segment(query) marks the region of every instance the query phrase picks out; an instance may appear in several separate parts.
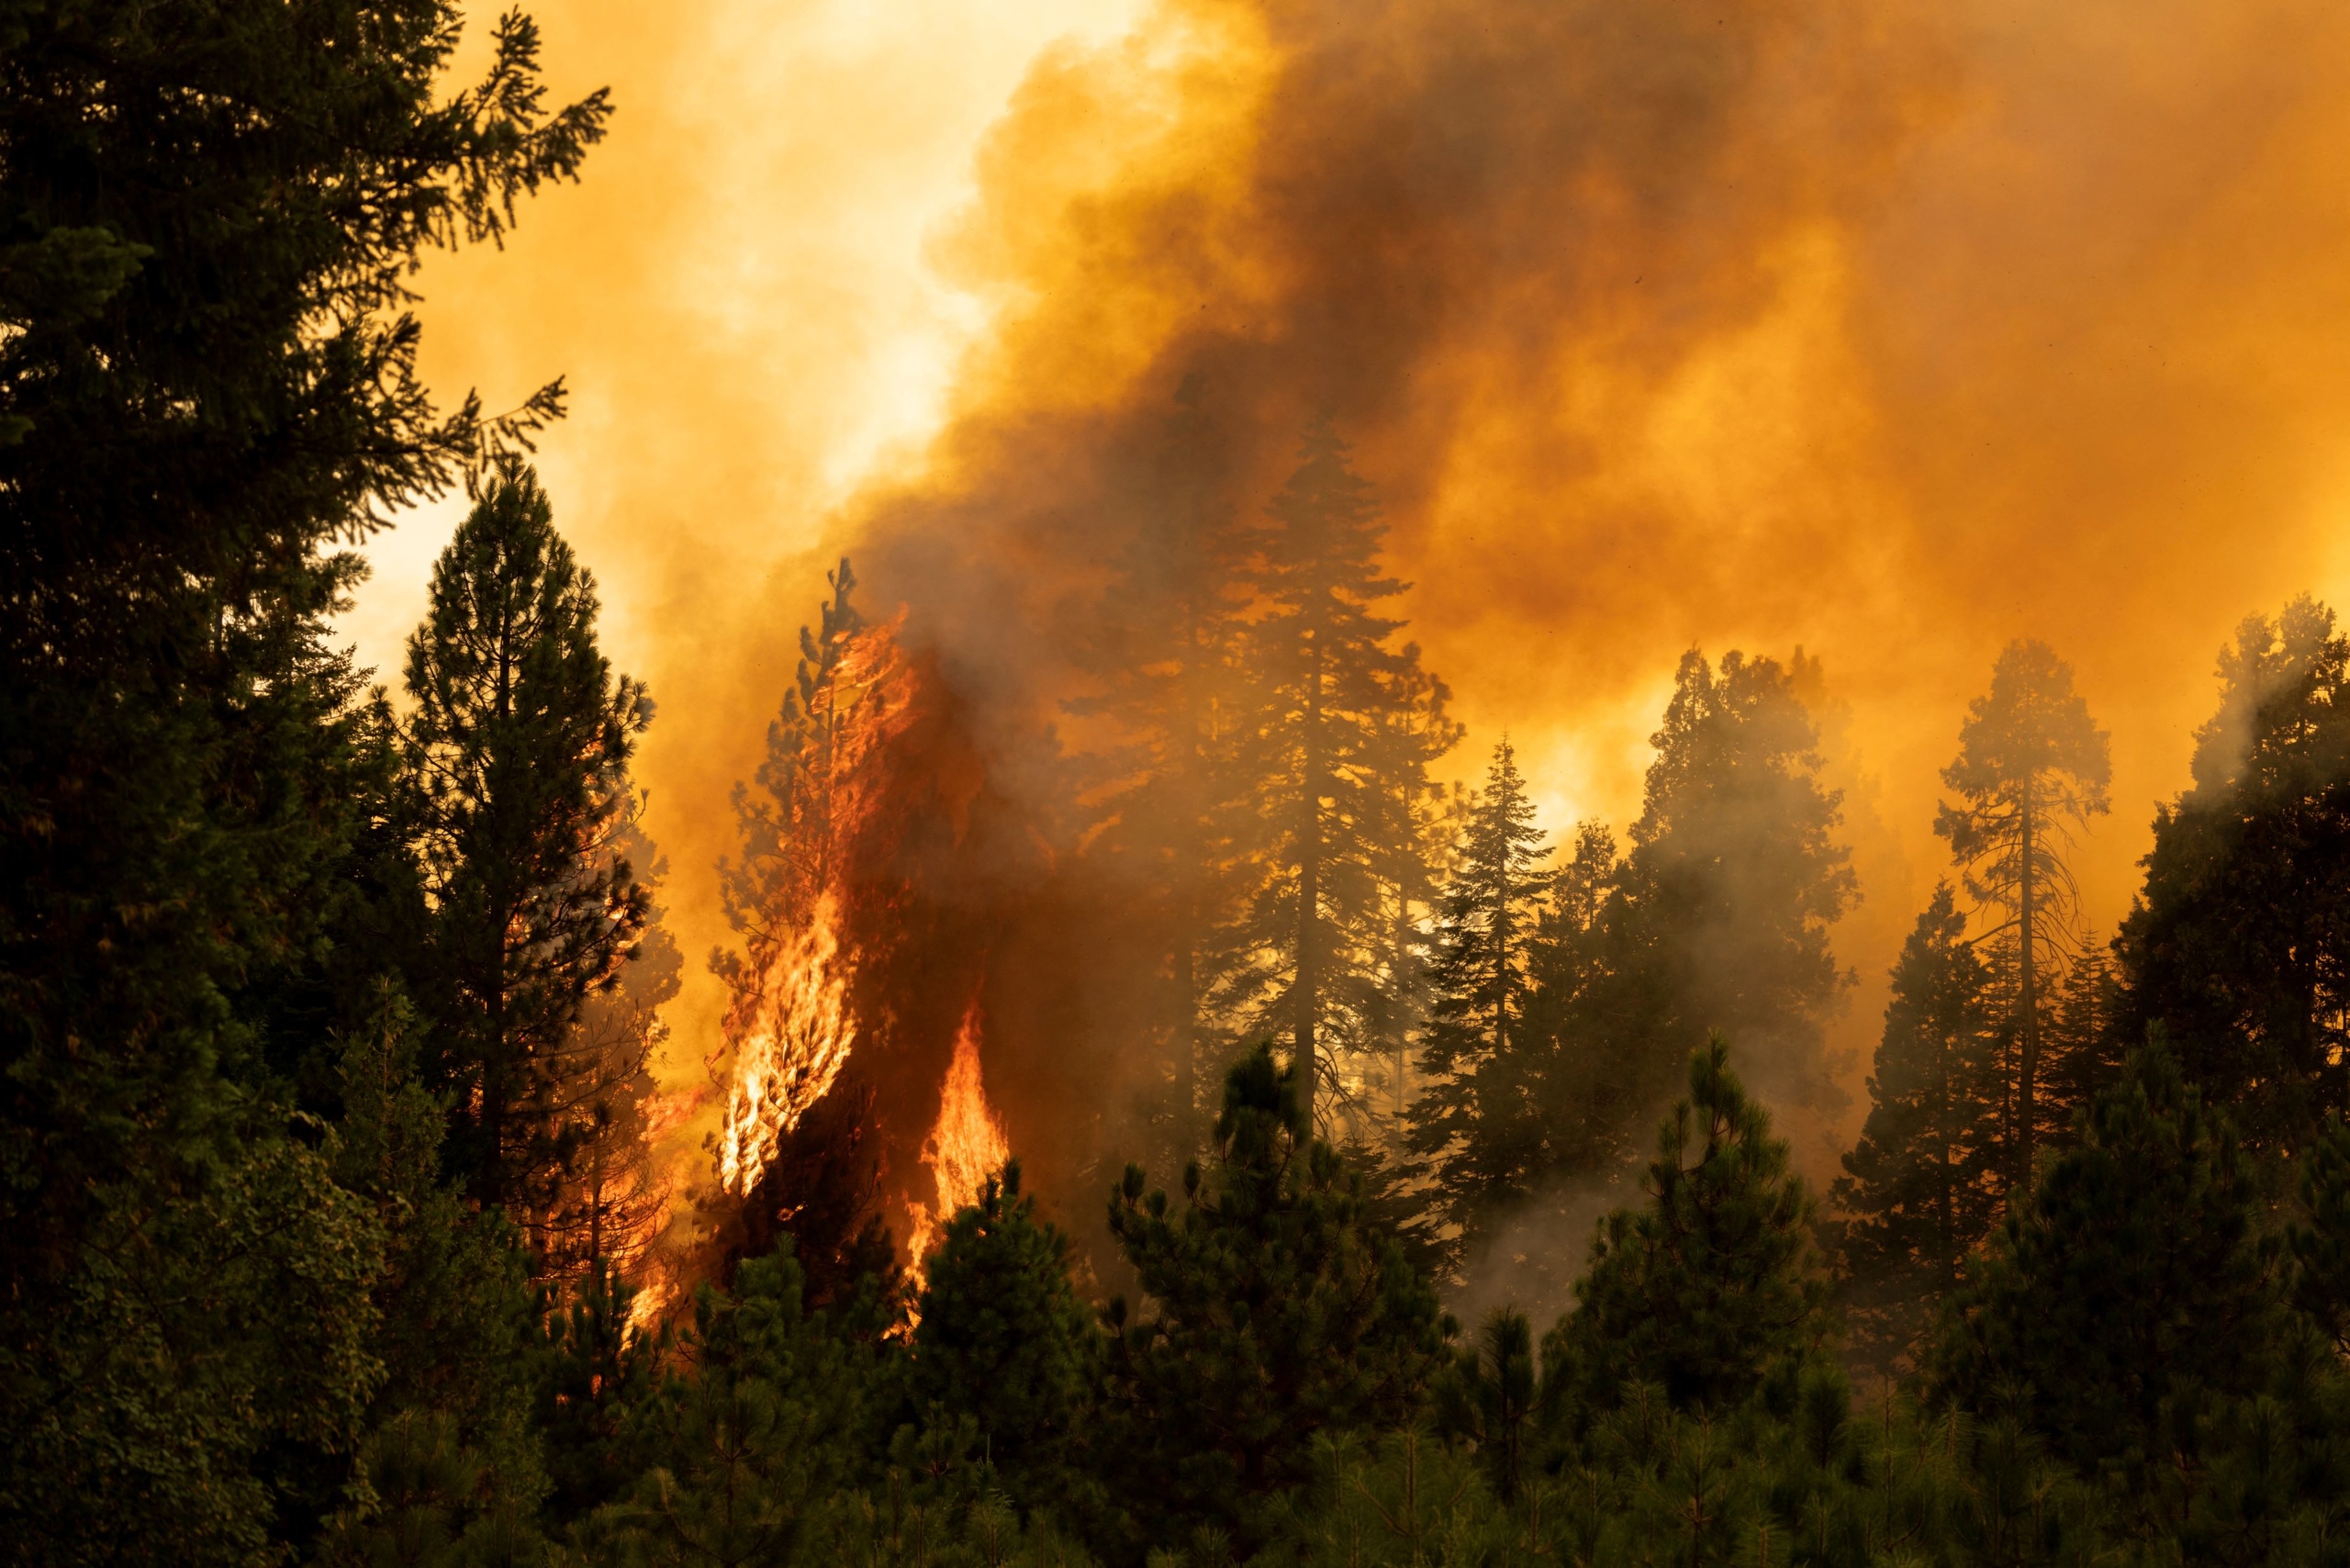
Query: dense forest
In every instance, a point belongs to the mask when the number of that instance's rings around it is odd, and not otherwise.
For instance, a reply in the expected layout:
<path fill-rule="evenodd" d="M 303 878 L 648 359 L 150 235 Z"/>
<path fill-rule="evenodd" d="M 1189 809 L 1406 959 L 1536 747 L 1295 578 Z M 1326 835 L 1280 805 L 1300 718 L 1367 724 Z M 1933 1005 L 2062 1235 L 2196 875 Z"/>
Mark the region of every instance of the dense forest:
<path fill-rule="evenodd" d="M 1827 1029 L 1852 987 L 1830 936 L 1860 891 L 1820 752 L 1818 663 L 1691 650 L 1676 670 L 1635 822 L 1545 827 L 1506 738 L 1469 790 L 1438 781 L 1465 736 L 1401 617 L 1376 496 L 1330 420 L 1308 424 L 1285 483 L 1239 510 L 1203 491 L 1197 386 L 1169 404 L 1154 528 L 1101 575 L 1053 784 L 1058 875 L 1115 896 L 1100 933 L 1124 1002 L 1094 1043 L 1135 1094 L 1090 1192 L 1048 1212 L 1013 1148 L 918 1248 L 845 1162 L 865 1104 L 802 1048 L 681 1177 L 654 1159 L 664 1009 L 684 972 L 631 766 L 655 706 L 599 645 L 599 599 L 530 463 L 563 385 L 505 414 L 436 409 L 419 377 L 410 278 L 426 252 L 498 241 L 541 186 L 578 177 L 611 112 L 602 95 L 550 108 L 528 19 L 499 20 L 478 85 L 442 92 L 461 18 L 442 0 L 0 6 L 0 1041 L 7 1127 L 0 1145 L 0 1550 L 21 1563 L 1068 1564 L 2324 1562 L 2350 1558 L 2349 638 L 2312 599 L 2242 623 L 2185 792 L 2157 810 L 2143 888 L 2116 934 L 2089 930 L 2070 868 L 2078 836 L 2111 810 L 2108 740 L 2055 650 L 2019 640 L 1953 727 L 1938 834 L 1948 867 L 1901 951 L 1843 1174 L 1817 1190 L 1772 1122 L 1848 1109 Z M 845 817 L 865 812 L 883 617 L 843 561 L 809 630 L 722 876 L 739 945 L 716 958 L 741 1032 L 774 1018 L 773 976 L 829 962 Z M 420 498 L 469 498 L 398 672 L 357 669 L 333 635 L 371 538 Z"/>

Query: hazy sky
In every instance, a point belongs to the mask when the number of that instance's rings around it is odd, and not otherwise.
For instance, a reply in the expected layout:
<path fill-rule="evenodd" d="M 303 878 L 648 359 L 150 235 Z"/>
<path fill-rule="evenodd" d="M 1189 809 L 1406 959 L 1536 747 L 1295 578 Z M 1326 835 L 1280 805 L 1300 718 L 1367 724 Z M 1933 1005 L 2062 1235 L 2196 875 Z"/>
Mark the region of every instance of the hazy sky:
<path fill-rule="evenodd" d="M 727 791 L 754 764 L 832 549 L 870 550 L 879 589 L 936 598 L 935 634 L 1020 703 L 1050 688 L 1034 651 L 1006 652 L 1050 598 L 994 573 L 1079 578 L 1098 454 L 1202 364 L 1278 454 L 1309 404 L 1335 409 L 1386 495 L 1417 636 L 1472 730 L 1460 772 L 1506 726 L 1530 766 L 1555 831 L 1585 812 L 1627 821 L 1673 660 L 1686 645 L 1817 654 L 1849 715 L 1836 742 L 1868 902 L 1838 943 L 1864 976 L 1847 1038 L 1873 1039 L 1877 980 L 1942 861 L 1926 828 L 1964 708 L 2011 636 L 2054 643 L 2114 739 L 2116 810 L 2083 850 L 2089 913 L 2108 926 L 2125 908 L 2154 801 L 2180 788 L 2217 646 L 2245 613 L 2349 589 L 2350 9 L 2310 0 L 1730 1 L 1697 10 L 1621 0 L 1371 0 L 1349 5 L 764 4 L 537 6 L 557 92 L 611 85 L 619 110 L 581 185 L 538 199 L 510 246 L 428 265 L 425 365 L 435 386 L 505 406 L 562 372 L 576 410 L 543 454 L 559 522 L 602 582 L 607 644 L 661 705 L 642 760 L 675 928 L 694 959 L 722 939 L 710 863 L 732 846 Z M 444 506 L 382 540 L 349 632 L 387 675 L 456 512 Z M 678 1009 L 675 1076 L 700 1070 L 715 994 L 699 980 Z"/>

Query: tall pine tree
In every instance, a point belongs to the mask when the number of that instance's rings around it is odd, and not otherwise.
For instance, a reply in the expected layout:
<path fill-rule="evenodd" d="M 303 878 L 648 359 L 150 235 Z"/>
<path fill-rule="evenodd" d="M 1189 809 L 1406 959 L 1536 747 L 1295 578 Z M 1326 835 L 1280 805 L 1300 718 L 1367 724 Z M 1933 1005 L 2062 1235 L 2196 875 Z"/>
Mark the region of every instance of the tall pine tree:
<path fill-rule="evenodd" d="M 2000 1087 L 1992 1058 L 1996 1025 L 1993 977 L 1966 938 L 1966 921 L 1949 885 L 1943 883 L 1918 921 L 1892 972 L 1892 994 L 1868 1087 L 1872 1105 L 1858 1144 L 1843 1159 L 1845 1172 L 1832 1191 L 1840 1211 L 1847 1307 L 1864 1351 L 1886 1368 L 1909 1354 L 1941 1299 L 1960 1282 L 1962 1261 L 1995 1222 L 2005 1186 Z"/>
<path fill-rule="evenodd" d="M 444 0 L 364 6 L 232 0 L 169 7 L 106 0 L 10 8 L 0 108 L 0 1530 L 25 1561 L 253 1561 L 281 1551 L 271 1466 L 288 1453 L 346 1449 L 371 1384 L 364 1345 L 369 1224 L 288 1126 L 260 1026 L 287 971 L 320 959 L 325 912 L 361 823 L 355 674 L 332 653 L 327 620 L 361 568 L 337 543 L 364 537 L 560 407 L 554 386 L 502 427 L 470 399 L 441 415 L 415 373 L 419 328 L 408 310 L 420 255 L 501 235 L 523 196 L 575 174 L 604 123 L 603 95 L 549 113 L 536 67 L 537 30 L 518 12 L 496 26 L 485 80 L 442 97 L 461 18 Z"/>
<path fill-rule="evenodd" d="M 1550 1163 L 1545 1082 L 1550 1043 L 1528 1027 L 1533 951 L 1550 886 L 1542 834 L 1507 739 L 1494 752 L 1483 790 L 1471 803 L 1456 867 L 1444 898 L 1436 938 L 1435 1000 L 1420 1063 L 1431 1081 L 1412 1109 L 1409 1148 L 1435 1163 L 1435 1185 L 1464 1253 L 1475 1248 L 1498 1213 L 1524 1196 Z"/>
<path fill-rule="evenodd" d="M 2328 1113 L 2350 1112 L 2350 642 L 2336 628 L 2333 610 L 2305 596 L 2274 617 L 2251 617 L 2220 657 L 2221 708 L 2199 734 L 2190 790 L 2157 811 L 2142 900 L 2123 924 L 2117 946 L 2124 972 L 2117 1035 L 2140 1039 L 2150 1024 L 2165 1024 L 2183 1070 L 2215 1102 L 2230 1104 L 2248 1141 L 2263 1148 L 2295 1148 L 2315 1136 Z"/>
<path fill-rule="evenodd" d="M 1973 702 L 1961 730 L 1961 754 L 1943 772 L 1944 782 L 1961 797 L 1962 805 L 1943 805 L 1935 826 L 1965 872 L 1966 890 L 1993 921 L 1985 933 L 2012 976 L 2011 1016 L 2017 1051 L 2008 1097 L 2011 1182 L 2028 1183 L 2047 1114 L 2040 1086 L 2049 980 L 2078 947 L 2077 895 L 2066 858 L 2074 833 L 2109 808 L 2109 756 L 2106 734 L 2096 727 L 2065 665 L 2044 643 L 2020 640 L 2004 650 L 1995 666 L 1991 689 Z"/>
<path fill-rule="evenodd" d="M 1350 469 L 1347 446 L 1325 417 L 1307 431 L 1300 465 L 1269 508 L 1270 524 L 1257 535 L 1256 619 L 1249 627 L 1248 654 L 1261 685 L 1254 705 L 1263 771 L 1257 801 L 1270 872 L 1237 926 L 1241 965 L 1223 979 L 1222 999 L 1251 1025 L 1283 1036 L 1304 1070 L 1301 1089 L 1309 1114 L 1326 1123 L 1362 1082 L 1393 1008 L 1389 890 L 1382 883 L 1382 832 L 1398 826 L 1389 803 L 1425 778 L 1425 766 L 1457 738 L 1449 723 L 1401 724 L 1394 721 L 1428 700 L 1414 649 L 1392 644 L 1402 624 L 1377 612 L 1407 586 L 1381 573 L 1377 558 L 1384 530 L 1370 486 Z"/>
<path fill-rule="evenodd" d="M 825 577 L 830 595 L 819 607 L 818 624 L 800 628 L 800 657 L 777 718 L 768 728 L 766 751 L 752 784 L 737 783 L 732 796 L 743 843 L 741 855 L 721 864 L 721 894 L 730 924 L 749 941 L 749 963 L 718 959 L 721 972 L 738 987 L 754 981 L 773 954 L 805 921 L 834 870 L 835 810 L 841 803 L 850 733 L 874 694 L 849 660 L 851 643 L 867 624 L 852 599 L 857 583 L 847 557 Z"/>
<path fill-rule="evenodd" d="M 1201 380 L 1186 379 L 1141 466 L 1133 534 L 1095 610 L 1079 656 L 1095 689 L 1068 705 L 1072 715 L 1095 727 L 1081 786 L 1096 819 L 1086 852 L 1091 868 L 1107 881 L 1136 950 L 1143 1000 L 1135 1032 L 1158 1058 L 1165 1102 L 1152 1107 L 1165 1154 L 1180 1159 L 1199 1148 L 1214 1114 L 1214 1066 L 1227 1059 L 1238 1036 L 1215 987 L 1235 967 L 1237 918 L 1264 870 L 1264 830 L 1250 806 L 1261 736 L 1254 721 L 1255 685 L 1243 659 L 1250 539 L 1223 491 L 1228 454 Z"/>
<path fill-rule="evenodd" d="M 645 928 L 650 899 L 620 847 L 634 807 L 626 766 L 652 710 L 641 684 L 614 675 L 595 640 L 595 584 L 554 528 L 551 505 L 529 468 L 510 463 L 494 479 L 434 568 L 428 617 L 408 646 L 408 764 L 421 801 L 422 849 L 433 906 L 426 998 L 438 1027 L 442 1076 L 459 1097 L 455 1155 L 479 1201 L 506 1205 L 523 1224 L 544 1226 L 584 1131 L 577 1119 L 579 1074 L 591 1069 L 575 1032 L 589 996 L 613 987 Z"/>
<path fill-rule="evenodd" d="M 1735 1043 L 1755 1092 L 1766 1100 L 1830 1111 L 1843 1103 L 1823 1034 L 1851 980 L 1833 961 L 1829 930 L 1856 896 L 1847 847 L 1838 842 L 1840 794 L 1821 785 L 1816 728 L 1797 692 L 1796 671 L 1732 651 L 1716 669 L 1695 649 L 1684 655 L 1660 730 L 1630 850 L 1599 917 L 1602 956 L 1576 1047 L 1595 1058 L 1608 1093 L 1638 1119 L 1666 1096 L 1674 1065 L 1718 1030 Z M 1621 1126 L 1628 1146 L 1638 1122 Z"/>

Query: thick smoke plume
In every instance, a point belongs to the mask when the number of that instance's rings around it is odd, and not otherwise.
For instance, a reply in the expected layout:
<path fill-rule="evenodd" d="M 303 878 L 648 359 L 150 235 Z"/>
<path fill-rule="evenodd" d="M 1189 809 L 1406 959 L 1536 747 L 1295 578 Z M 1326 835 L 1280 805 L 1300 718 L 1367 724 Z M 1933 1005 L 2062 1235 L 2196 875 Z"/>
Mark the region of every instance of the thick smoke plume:
<path fill-rule="evenodd" d="M 747 13 L 551 8 L 558 71 L 614 84 L 624 115 L 605 165 L 519 243 L 500 297 L 459 274 L 430 279 L 448 377 L 499 389 L 563 367 L 581 388 L 581 418 L 546 453 L 558 509 L 605 579 L 620 657 L 664 703 L 643 764 L 688 950 L 725 938 L 703 868 L 731 846 L 725 791 L 750 772 L 830 552 L 841 548 L 938 670 L 1001 813 L 1002 866 L 976 880 L 1019 908 L 1018 937 L 991 937 L 989 1084 L 1019 1149 L 1064 1148 L 1067 1203 L 1092 1206 L 1084 1151 L 1111 1142 L 1117 1018 L 1093 903 L 1116 890 L 1068 883 L 1063 758 L 1094 739 L 1066 714 L 1102 582 L 1125 552 L 1169 529 L 1167 424 L 1187 384 L 1206 427 L 1183 465 L 1203 508 L 1259 509 L 1313 415 L 1329 412 L 1382 491 L 1416 635 L 1459 695 L 1473 753 L 1507 725 L 1561 833 L 1574 814 L 1628 820 L 1672 663 L 1688 644 L 1816 654 L 1843 710 L 1830 745 L 1867 902 L 1839 929 L 1838 955 L 1861 971 L 1852 1043 L 1873 1033 L 1877 980 L 1941 858 L 1925 829 L 1961 711 L 2010 636 L 2051 639 L 2116 737 L 2116 821 L 2084 848 L 2087 913 L 2109 926 L 2126 895 L 2147 801 L 2181 785 L 2212 652 L 2241 616 L 2309 587 L 2339 596 L 2350 302 L 2338 148 L 2350 142 L 2350 16 L 2311 0 L 1917 6 L 1793 0 L 1695 6 L 1492 4 L 1171 5 L 1142 13 L 1125 36 L 1047 49 L 978 146 L 974 198 L 930 247 L 936 270 L 986 313 L 923 449 L 880 447 L 831 413 L 839 388 L 889 381 L 845 268 L 793 271 L 822 216 L 878 209 L 924 105 L 971 124 L 949 39 L 795 38 L 788 58 L 743 47 Z M 676 1019 L 688 1076 L 717 1011 L 706 982 Z M 878 452 L 867 484 L 838 505 L 836 451 Z"/>

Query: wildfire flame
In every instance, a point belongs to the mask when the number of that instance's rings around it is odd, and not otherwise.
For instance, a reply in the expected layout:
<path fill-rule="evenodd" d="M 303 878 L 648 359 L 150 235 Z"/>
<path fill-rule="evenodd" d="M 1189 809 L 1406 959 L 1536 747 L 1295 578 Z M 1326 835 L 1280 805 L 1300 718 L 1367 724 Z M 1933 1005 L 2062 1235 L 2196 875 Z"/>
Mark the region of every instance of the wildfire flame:
<path fill-rule="evenodd" d="M 923 1263 L 955 1213 L 977 1201 L 986 1179 L 1002 1170 L 1011 1152 L 1002 1126 L 986 1097 L 981 1073 L 979 1012 L 976 1002 L 965 1016 L 942 1087 L 939 1117 L 923 1148 L 923 1159 L 933 1173 L 935 1197 L 929 1208 L 909 1204 L 912 1221 L 908 1242 L 909 1271 L 918 1287 L 923 1278 Z"/>
<path fill-rule="evenodd" d="M 855 1047 L 858 1030 L 846 1001 L 848 964 L 840 946 L 837 900 L 829 889 L 818 898 L 808 925 L 781 948 L 762 981 L 753 1024 L 737 1047 L 734 1076 L 724 1114 L 719 1151 L 722 1181 L 737 1193 L 748 1193 L 777 1151 L 780 1140 L 833 1086 Z"/>

